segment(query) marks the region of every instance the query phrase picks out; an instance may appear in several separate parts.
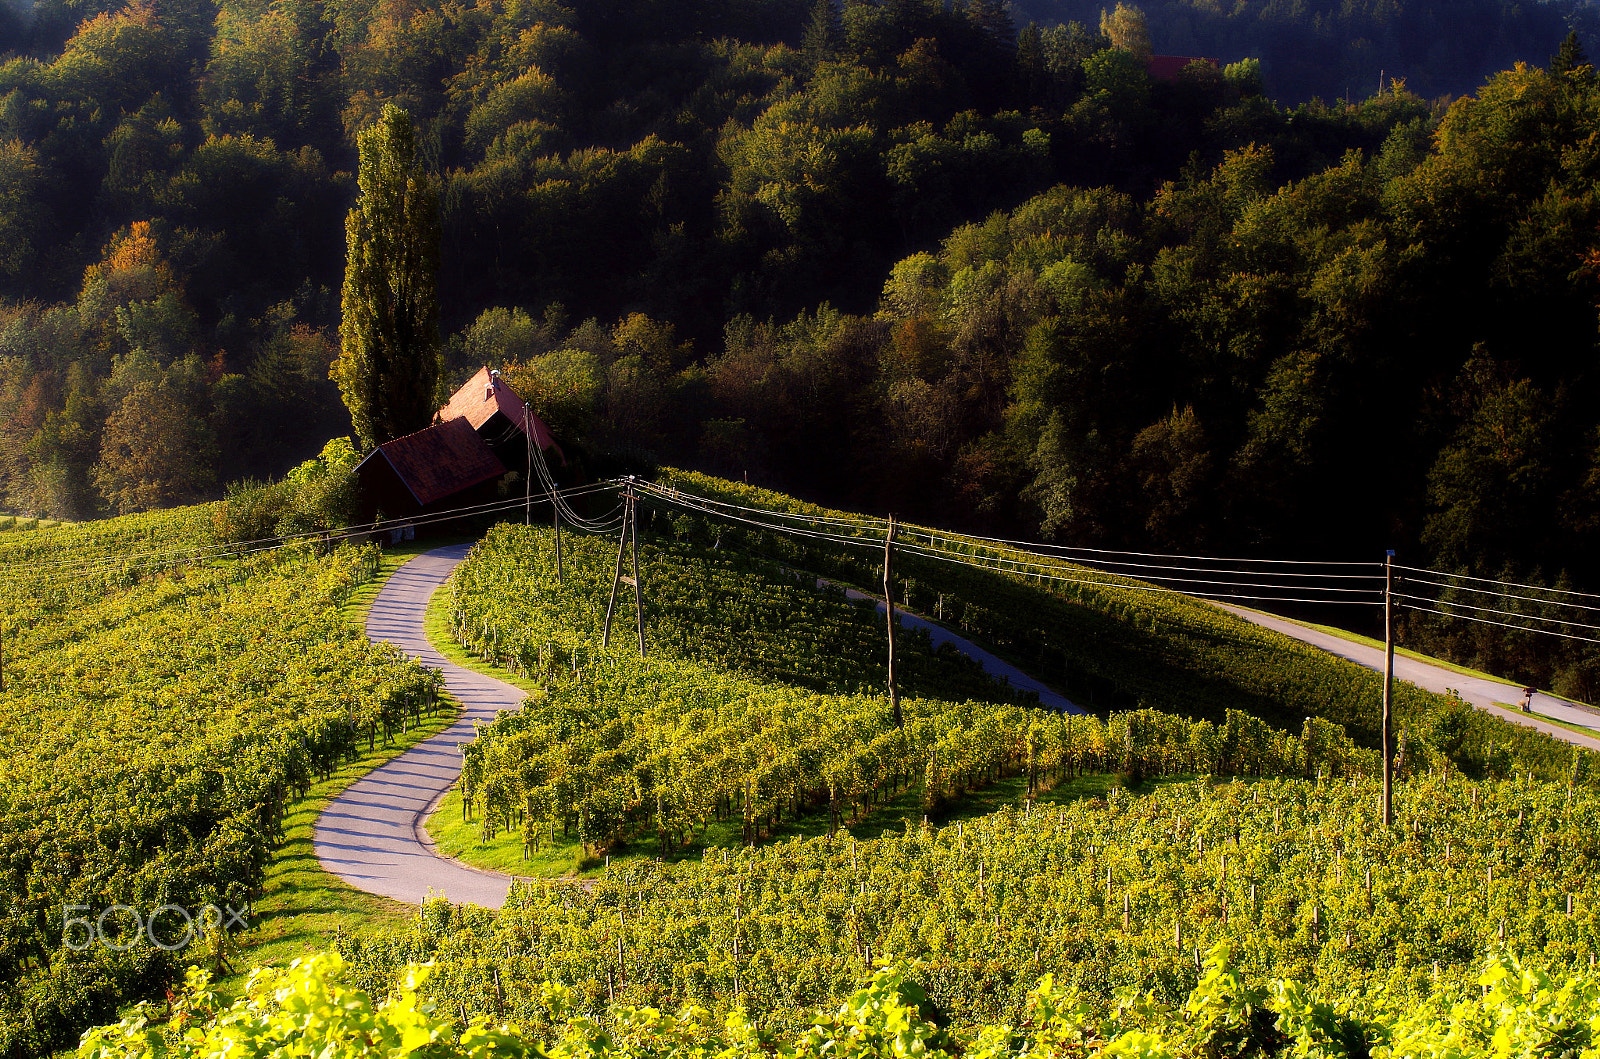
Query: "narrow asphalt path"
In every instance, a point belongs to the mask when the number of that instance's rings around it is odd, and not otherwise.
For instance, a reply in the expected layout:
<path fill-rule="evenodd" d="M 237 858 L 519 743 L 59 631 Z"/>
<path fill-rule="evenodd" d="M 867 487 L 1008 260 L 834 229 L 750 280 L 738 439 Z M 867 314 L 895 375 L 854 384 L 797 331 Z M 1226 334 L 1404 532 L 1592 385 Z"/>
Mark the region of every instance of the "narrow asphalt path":
<path fill-rule="evenodd" d="M 382 587 L 368 615 L 365 628 L 370 639 L 392 643 L 427 666 L 443 670 L 447 689 L 464 705 L 459 719 L 451 728 L 420 743 L 353 783 L 323 811 L 314 828 L 314 847 L 322 867 L 358 889 L 415 904 L 433 892 L 457 902 L 499 909 L 506 899 L 511 877 L 475 869 L 435 853 L 422 826 L 427 816 L 461 774 L 460 746 L 474 739 L 474 723 L 492 721 L 499 711 L 518 708 L 526 694 L 512 685 L 463 668 L 445 659 L 429 642 L 423 629 L 427 602 L 471 549 L 467 544 L 430 550 L 401 566 Z"/>
<path fill-rule="evenodd" d="M 1600 716 L 1545 693 L 1536 693 L 1531 703 L 1534 711 L 1596 732 L 1587 736 L 1496 704 L 1521 702 L 1524 689 L 1511 683 L 1463 674 L 1443 666 L 1428 663 L 1396 653 L 1394 665 L 1395 678 L 1439 694 L 1454 688 L 1469 704 L 1510 721 L 1526 725 L 1567 742 L 1593 750 L 1600 750 Z M 1265 627 L 1381 673 L 1384 668 L 1386 652 L 1265 613 L 1224 604 L 1216 604 L 1223 609 L 1257 625 Z"/>
<path fill-rule="evenodd" d="M 946 644 L 977 661 L 986 673 L 1003 681 L 1013 688 L 1034 693 L 1038 696 L 1041 706 L 1064 712 L 1083 715 L 1086 711 L 1065 697 L 1019 669 L 968 640 L 929 620 L 897 608 L 897 618 L 902 627 L 919 629 L 927 633 L 935 649 Z M 851 588 L 844 588 L 846 597 L 853 600 L 872 600 L 879 614 L 887 614 L 887 607 L 883 600 Z M 829 583 L 819 578 L 818 587 Z"/>

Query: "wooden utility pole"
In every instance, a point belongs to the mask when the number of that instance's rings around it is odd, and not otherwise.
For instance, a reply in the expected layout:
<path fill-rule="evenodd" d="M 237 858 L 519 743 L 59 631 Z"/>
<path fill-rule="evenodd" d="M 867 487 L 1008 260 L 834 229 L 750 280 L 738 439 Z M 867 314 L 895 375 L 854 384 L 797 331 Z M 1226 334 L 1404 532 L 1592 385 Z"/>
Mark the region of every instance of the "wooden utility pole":
<path fill-rule="evenodd" d="M 892 514 L 889 518 L 885 548 L 884 571 L 884 593 L 886 602 L 888 658 L 887 679 L 890 702 L 896 727 L 903 728 L 903 719 L 896 679 L 895 664 L 896 618 L 894 600 L 893 575 L 893 557 L 896 528 L 895 518 Z"/>
<path fill-rule="evenodd" d="M 614 576 L 604 622 L 603 635 L 603 648 L 609 646 L 609 638 L 618 592 L 623 579 L 622 569 L 628 541 L 628 533 L 632 515 L 632 505 L 631 494 L 624 493 L 624 512 L 618 553 L 615 566 Z"/>
<path fill-rule="evenodd" d="M 1385 663 L 1382 705 L 1381 753 L 1382 757 L 1382 818 L 1384 828 L 1390 828 L 1393 823 L 1392 792 L 1393 779 L 1392 726 L 1392 708 L 1394 645 L 1393 549 L 1387 551 L 1384 563 L 1385 573 L 1384 608 L 1385 634 Z"/>
<path fill-rule="evenodd" d="M 525 526 L 531 527 L 531 506 L 533 450 L 533 441 L 531 427 L 531 413 L 525 402 L 524 407 L 524 428 L 526 451 L 525 498 Z"/>
<path fill-rule="evenodd" d="M 639 574 L 637 543 L 637 502 L 631 482 L 624 492 L 624 514 L 618 553 L 612 586 L 605 617 L 602 646 L 607 648 L 620 586 L 625 583 L 631 585 L 634 590 L 638 644 L 641 658 L 646 656 L 643 615 L 642 590 Z M 623 562 L 631 541 L 633 576 L 623 575 Z"/>
<path fill-rule="evenodd" d="M 552 476 L 551 497 L 554 525 L 556 562 L 557 568 L 558 584 L 564 584 L 564 580 L 560 513 L 558 493 Z"/>
<path fill-rule="evenodd" d="M 640 581 L 638 554 L 638 522 L 637 501 L 633 492 L 631 480 L 627 490 L 629 509 L 631 513 L 630 523 L 631 529 L 632 578 L 636 610 L 637 638 L 640 658 L 646 657 L 642 601 L 642 587 Z"/>

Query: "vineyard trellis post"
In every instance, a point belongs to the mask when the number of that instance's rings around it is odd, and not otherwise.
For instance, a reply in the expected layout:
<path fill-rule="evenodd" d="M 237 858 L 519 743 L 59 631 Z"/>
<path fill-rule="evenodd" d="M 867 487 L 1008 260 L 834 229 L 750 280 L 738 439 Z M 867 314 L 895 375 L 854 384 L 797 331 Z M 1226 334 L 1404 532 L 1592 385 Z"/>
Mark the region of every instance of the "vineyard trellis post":
<path fill-rule="evenodd" d="M 1393 548 L 1386 552 L 1384 563 L 1385 575 L 1384 604 L 1385 643 L 1385 663 L 1382 700 L 1381 748 L 1382 760 L 1382 821 L 1385 828 L 1393 827 L 1392 793 L 1394 764 L 1393 759 L 1392 714 L 1394 647 Z"/>
<path fill-rule="evenodd" d="M 896 679 L 895 660 L 896 620 L 893 585 L 893 557 L 896 528 L 895 516 L 891 514 L 889 518 L 885 546 L 884 571 L 884 590 L 887 620 L 887 646 L 888 652 L 887 675 L 888 692 L 896 728 L 903 728 L 903 719 Z"/>

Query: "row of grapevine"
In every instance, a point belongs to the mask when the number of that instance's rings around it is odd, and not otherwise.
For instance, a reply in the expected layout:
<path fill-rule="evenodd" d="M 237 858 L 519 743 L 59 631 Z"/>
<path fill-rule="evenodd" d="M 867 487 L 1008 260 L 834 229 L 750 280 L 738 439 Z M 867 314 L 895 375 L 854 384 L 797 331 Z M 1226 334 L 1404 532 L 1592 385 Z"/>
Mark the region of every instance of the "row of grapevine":
<path fill-rule="evenodd" d="M 980 568 L 907 553 L 897 560 L 898 594 L 915 608 L 934 614 L 1095 710 L 1138 704 L 1219 722 L 1229 709 L 1245 711 L 1281 727 L 1297 727 L 1309 715 L 1343 726 L 1362 746 L 1376 746 L 1382 678 L 1369 670 L 1250 623 L 1205 602 L 1173 594 L 1120 589 L 1118 583 L 1136 583 L 1046 558 L 946 534 L 965 555 L 992 568 Z M 1600 773 L 1566 742 L 1474 709 L 1460 700 L 1399 683 L 1396 687 L 1397 728 L 1408 750 L 1406 765 L 1426 771 L 1441 756 L 1468 774 L 1504 776 L 1529 768 L 1548 780 L 1600 782 Z M 670 522 L 681 535 L 717 540 L 722 548 L 753 551 L 846 582 L 872 583 L 882 575 L 874 552 L 663 510 L 658 522 Z M 667 471 L 661 483 L 732 503 L 821 518 L 849 518 L 777 493 L 690 472 Z M 1106 585 L 1053 583 L 1008 565 L 1020 559 L 1073 578 L 1093 577 Z M 830 524 L 832 532 L 851 533 L 848 527 Z"/>
<path fill-rule="evenodd" d="M 646 588 L 646 641 L 652 651 L 762 678 L 825 691 L 852 692 L 883 689 L 887 675 L 883 620 L 868 603 L 847 600 L 842 590 L 756 556 L 648 536 L 640 541 L 641 572 Z M 615 543 L 600 537 L 568 539 L 565 584 L 556 583 L 552 532 L 505 524 L 490 530 L 452 579 L 452 631 L 457 640 L 481 656 L 528 676 L 569 667 L 599 643 L 615 560 Z M 1017 693 L 984 674 L 978 664 L 951 649 L 934 651 L 923 632 L 907 630 L 899 648 L 899 681 L 911 692 L 950 700 L 1015 701 Z M 631 590 L 616 616 L 615 643 L 633 643 Z"/>
<path fill-rule="evenodd" d="M 1026 775 L 1028 793 L 1083 769 L 1126 772 L 1136 777 L 1171 773 L 1349 775 L 1371 772 L 1376 761 L 1328 723 L 1308 718 L 1299 736 L 1277 731 L 1236 710 L 1215 725 L 1146 710 L 1113 715 L 1109 722 L 1008 705 L 907 698 L 898 728 L 883 697 L 810 692 L 789 683 L 763 684 L 699 660 L 727 661 L 718 644 L 747 642 L 747 632 L 774 632 L 738 661 L 775 679 L 800 671 L 842 676 L 870 664 L 837 649 L 873 638 L 857 635 L 860 611 L 837 593 L 779 570 L 744 561 L 733 576 L 720 576 L 738 560 L 675 546 L 654 550 L 649 566 L 654 656 L 641 662 L 627 645 L 600 652 L 595 629 L 586 622 L 608 562 L 593 541 L 570 549 L 566 585 L 557 584 L 547 531 L 503 526 L 477 547 L 452 580 L 455 635 L 491 659 L 525 659 L 544 686 L 519 712 L 499 718 L 464 749 L 463 790 L 466 806 L 478 812 L 486 839 L 505 829 L 521 830 L 526 850 L 559 832 L 603 849 L 647 833 L 668 851 L 697 842 L 713 821 L 738 817 L 745 842 L 768 836 L 782 820 L 827 810 L 831 820 L 859 816 L 911 790 L 929 812 L 999 779 Z"/>
<path fill-rule="evenodd" d="M 704 860 L 673 865 L 634 861 L 615 867 L 591 888 L 538 881 L 521 886 L 500 914 L 428 904 L 410 934 L 343 944 L 341 950 L 366 986 L 385 989 L 409 960 L 434 962 L 424 993 L 448 1012 L 509 1018 L 543 1032 L 551 1025 L 538 983 L 551 979 L 567 987 L 576 1012 L 603 1019 L 620 1005 L 701 1005 L 717 1017 L 739 1006 L 758 1013 L 763 1030 L 786 1033 L 804 1026 L 810 1010 L 843 998 L 881 956 L 923 961 L 917 977 L 938 1009 L 957 1026 L 1021 1018 L 1030 986 L 1045 974 L 1098 1006 L 1133 991 L 1172 1005 L 1198 984 L 1205 952 L 1225 944 L 1239 972 L 1260 981 L 1277 975 L 1317 982 L 1325 989 L 1414 1000 L 1441 984 L 1465 981 L 1487 945 L 1537 952 L 1564 973 L 1588 969 L 1600 948 L 1600 912 L 1591 883 L 1600 860 L 1600 798 L 1583 788 L 1523 781 L 1480 784 L 1440 772 L 1399 786 L 1395 830 L 1380 827 L 1374 781 L 1267 780 L 1169 785 L 1149 795 L 1004 812 L 940 829 L 913 826 L 868 842 L 841 835 L 705 853 Z"/>
<path fill-rule="evenodd" d="M 1600 1031 L 1600 975 L 1551 969 L 1542 959 L 1522 960 L 1504 949 L 1487 956 L 1475 981 L 1439 983 L 1415 1001 L 1280 978 L 1265 980 L 1240 973 L 1222 945 L 1209 954 L 1198 982 L 1182 1003 L 1161 1003 L 1147 997 L 1110 1007 L 1091 1004 L 1047 975 L 1028 993 L 1019 1021 L 973 1027 L 948 1026 L 930 1006 L 919 981 L 925 967 L 888 962 L 835 1007 L 818 1011 L 804 1032 L 787 1038 L 763 1030 L 758 1019 L 740 1009 L 718 1024 L 703 1007 L 686 1006 L 674 1015 L 649 1007 L 619 1006 L 605 1027 L 572 1012 L 572 992 L 557 982 L 543 982 L 538 993 L 555 1017 L 544 1034 L 485 1015 L 463 1025 L 418 994 L 431 969 L 410 966 L 397 989 L 381 1002 L 351 983 L 349 970 L 336 953 L 319 953 L 255 978 L 248 995 L 224 1009 L 203 975 L 195 975 L 165 1011 L 145 1009 L 85 1037 L 80 1059 L 209 1059 L 310 1054 L 329 1059 L 388 1057 L 422 1043 L 435 1059 L 746 1059 L 889 1059 L 913 1055 L 929 1059 L 1086 1059 L 1138 1056 L 1162 1059 L 1279 1055 L 1325 1059 L 1386 1059 L 1415 1056 L 1502 1059 L 1507 1056 L 1592 1056 Z"/>
<path fill-rule="evenodd" d="M 185 958 L 134 936 L 134 919 L 124 910 L 102 921 L 110 946 L 69 938 L 67 916 L 96 917 L 116 905 L 143 912 L 174 904 L 194 915 L 208 905 L 248 910 L 290 804 L 319 776 L 418 720 L 436 701 L 438 678 L 388 646 L 370 644 L 336 609 L 377 568 L 375 550 L 294 548 L 240 558 L 146 568 L 135 553 L 179 554 L 209 516 L 202 507 L 19 535 L 0 546 L 0 561 L 28 565 L 0 594 L 5 640 L 5 684 L 0 696 L 0 898 L 8 912 L 0 922 L 0 1054 L 15 1059 L 48 1054 L 69 1044 L 87 1022 L 106 1017 L 134 997 L 160 993 Z M 93 565 L 50 567 L 48 555 Z M 50 537 L 42 552 L 25 540 Z"/>

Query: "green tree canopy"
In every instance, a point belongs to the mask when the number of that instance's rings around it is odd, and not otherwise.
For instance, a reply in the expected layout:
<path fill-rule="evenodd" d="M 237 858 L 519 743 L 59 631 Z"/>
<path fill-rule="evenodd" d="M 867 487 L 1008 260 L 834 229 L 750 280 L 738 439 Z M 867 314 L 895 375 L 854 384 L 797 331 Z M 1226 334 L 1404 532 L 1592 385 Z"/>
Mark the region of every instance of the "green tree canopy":
<path fill-rule="evenodd" d="M 350 412 L 356 433 L 366 448 L 427 426 L 434 411 L 440 361 L 436 283 L 440 237 L 437 191 L 433 179 L 418 166 L 413 128 L 408 113 L 389 104 L 377 123 L 360 133 L 359 201 L 346 218 L 347 258 L 342 300 L 341 353 L 330 371 Z"/>

